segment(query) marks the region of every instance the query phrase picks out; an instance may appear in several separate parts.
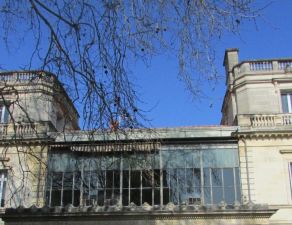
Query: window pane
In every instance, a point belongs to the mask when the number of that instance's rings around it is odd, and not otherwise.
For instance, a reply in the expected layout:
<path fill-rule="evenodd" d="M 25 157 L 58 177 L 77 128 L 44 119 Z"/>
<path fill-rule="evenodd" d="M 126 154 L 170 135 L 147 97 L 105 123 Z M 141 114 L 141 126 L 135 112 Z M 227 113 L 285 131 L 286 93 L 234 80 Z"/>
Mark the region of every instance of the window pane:
<path fill-rule="evenodd" d="M 283 113 L 288 113 L 289 112 L 288 105 L 287 94 L 281 94 L 282 108 Z"/>
<path fill-rule="evenodd" d="M 74 190 L 73 203 L 74 206 L 79 206 L 80 204 L 80 190 Z"/>
<path fill-rule="evenodd" d="M 196 168 L 194 169 L 193 170 L 194 182 L 194 186 L 196 186 L 200 187 L 201 185 L 201 170 Z"/>
<path fill-rule="evenodd" d="M 234 188 L 225 187 L 224 190 L 225 198 L 225 202 L 228 204 L 234 204 L 235 200 L 235 195 Z"/>
<path fill-rule="evenodd" d="M 116 188 L 120 188 L 120 171 L 118 170 L 114 170 L 113 173 L 114 182 L 113 187 Z"/>
<path fill-rule="evenodd" d="M 189 188 L 193 187 L 194 185 L 194 178 L 193 169 L 186 169 L 186 187 Z"/>
<path fill-rule="evenodd" d="M 221 202 L 222 200 L 223 202 L 223 188 L 221 187 L 214 187 L 212 188 L 213 194 L 213 204 L 217 204 Z"/>
<path fill-rule="evenodd" d="M 154 203 L 155 205 L 159 205 L 160 203 L 160 190 L 156 188 L 154 190 Z"/>
<path fill-rule="evenodd" d="M 224 167 L 234 167 L 239 165 L 237 164 L 239 164 L 237 155 L 238 155 L 237 149 L 219 149 L 221 150 L 215 149 L 217 150 L 203 150 L 203 167 L 219 167 L 217 168 Z"/>
<path fill-rule="evenodd" d="M 55 191 L 56 190 L 61 190 L 62 188 L 62 174 L 64 173 L 59 172 L 61 173 L 53 173 L 52 178 L 53 176 L 52 187 Z"/>
<path fill-rule="evenodd" d="M 131 189 L 130 196 L 130 202 L 134 202 L 136 205 L 140 205 L 140 190 L 138 189 Z"/>
<path fill-rule="evenodd" d="M 123 189 L 122 198 L 122 204 L 126 206 L 129 204 L 129 198 L 128 200 L 129 196 L 129 189 Z"/>
<path fill-rule="evenodd" d="M 97 200 L 98 204 L 98 205 L 103 206 L 104 204 L 104 190 L 98 190 L 98 202 Z"/>
<path fill-rule="evenodd" d="M 160 170 L 156 169 L 154 171 L 154 186 L 156 187 L 160 187 Z M 165 171 L 163 171 L 163 181 L 165 186 L 167 186 L 167 173 L 166 175 Z"/>
<path fill-rule="evenodd" d="M 2 120 L 3 123 L 8 123 L 9 121 L 9 113 L 7 109 L 8 108 L 4 108 L 3 122 Z"/>
<path fill-rule="evenodd" d="M 143 171 L 142 174 L 142 186 L 145 187 L 152 187 L 152 171 L 150 170 L 146 170 L 148 171 Z"/>
<path fill-rule="evenodd" d="M 211 204 L 211 189 L 209 188 L 204 188 L 204 203 L 207 204 Z"/>
<path fill-rule="evenodd" d="M 131 187 L 134 188 L 140 187 L 140 171 L 131 171 Z"/>
<path fill-rule="evenodd" d="M 203 169 L 204 179 L 204 186 L 205 186 L 209 187 L 210 185 L 210 169 L 209 168 L 205 168 Z"/>
<path fill-rule="evenodd" d="M 106 170 L 106 188 L 112 188 L 113 186 L 113 171 L 108 170 L 107 172 Z"/>
<path fill-rule="evenodd" d="M 81 182 L 81 172 L 75 172 L 74 175 L 74 189 L 76 190 L 80 190 Z"/>
<path fill-rule="evenodd" d="M 151 205 L 152 203 L 152 189 L 143 189 L 142 192 L 142 203 L 145 203 L 146 202 Z"/>
<path fill-rule="evenodd" d="M 123 172 L 123 188 L 125 188 L 129 187 L 129 172 L 130 171 L 126 170 L 124 171 Z"/>
<path fill-rule="evenodd" d="M 163 204 L 165 205 L 170 202 L 169 195 L 170 195 L 169 191 L 170 192 L 169 188 L 163 188 Z"/>
<path fill-rule="evenodd" d="M 223 171 L 224 181 L 224 185 L 225 187 L 230 186 L 228 187 L 233 186 L 234 186 L 234 178 L 233 169 L 231 168 L 224 168 Z"/>
<path fill-rule="evenodd" d="M 69 204 L 72 204 L 72 190 L 64 190 L 63 193 L 63 206 L 65 206 Z"/>
<path fill-rule="evenodd" d="M 61 206 L 61 190 L 52 190 L 51 203 L 51 205 L 52 207 L 57 206 Z"/>
<path fill-rule="evenodd" d="M 65 172 L 67 173 L 64 173 L 63 189 L 66 190 L 72 190 L 73 186 L 72 187 L 73 183 L 73 173 Z"/>
<path fill-rule="evenodd" d="M 220 169 L 212 169 L 211 172 L 212 180 L 212 184 L 213 188 L 215 186 L 222 186 L 222 175 L 221 171 L 223 170 Z"/>

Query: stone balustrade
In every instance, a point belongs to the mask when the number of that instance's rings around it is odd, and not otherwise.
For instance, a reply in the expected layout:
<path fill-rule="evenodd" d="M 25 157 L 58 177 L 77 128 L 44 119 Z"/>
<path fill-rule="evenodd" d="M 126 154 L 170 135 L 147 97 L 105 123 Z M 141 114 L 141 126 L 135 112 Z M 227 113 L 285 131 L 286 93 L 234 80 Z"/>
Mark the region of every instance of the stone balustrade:
<path fill-rule="evenodd" d="M 12 137 L 15 138 L 24 138 L 29 137 L 27 138 L 34 137 L 40 137 L 47 134 L 47 132 L 51 131 L 55 131 L 52 124 L 49 122 L 40 122 L 36 123 L 33 122 L 29 123 L 18 123 L 0 124 L 0 139 L 8 139 Z"/>
<path fill-rule="evenodd" d="M 251 127 L 256 128 L 267 127 L 286 126 L 291 126 L 292 128 L 292 114 L 245 114 L 243 115 L 238 115 L 237 118 L 237 122 L 239 126 L 246 127 Z"/>
<path fill-rule="evenodd" d="M 291 72 L 292 70 L 292 59 L 279 59 L 275 60 L 262 60 L 248 61 L 244 61 L 234 67 L 234 73 L 238 75 L 244 74 L 247 73 L 254 73 L 261 72 L 259 73 L 266 72 Z"/>
<path fill-rule="evenodd" d="M 0 75 L 0 82 L 10 83 L 14 83 L 16 82 L 21 83 L 36 82 L 41 81 L 51 83 L 55 81 L 55 76 L 52 74 L 48 72 L 40 71 L 20 71 L 16 72 L 1 72 Z"/>

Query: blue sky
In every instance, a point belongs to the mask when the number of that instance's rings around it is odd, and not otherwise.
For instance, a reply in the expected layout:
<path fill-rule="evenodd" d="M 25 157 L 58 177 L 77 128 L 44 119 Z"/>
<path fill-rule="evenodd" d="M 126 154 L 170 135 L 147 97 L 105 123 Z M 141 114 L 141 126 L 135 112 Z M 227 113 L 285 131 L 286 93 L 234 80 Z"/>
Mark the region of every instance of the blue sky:
<path fill-rule="evenodd" d="M 143 99 L 147 103 L 143 104 L 145 109 L 152 109 L 148 113 L 148 117 L 154 127 L 192 126 L 195 125 L 216 125 L 220 124 L 221 116 L 221 107 L 225 91 L 225 79 L 222 79 L 216 87 L 215 91 L 209 90 L 207 91 L 211 97 L 210 99 L 202 99 L 195 102 L 191 101 L 190 95 L 185 91 L 182 83 L 178 81 L 177 76 L 178 69 L 176 59 L 168 55 L 152 58 L 151 65 L 147 67 L 140 64 L 135 68 L 137 74 L 139 74 L 138 78 L 139 90 Z M 239 56 L 240 60 L 253 59 L 280 58 L 292 57 L 292 0 L 275 0 L 262 12 L 263 16 L 258 19 L 255 25 L 253 22 L 247 22 L 242 25 L 240 36 L 235 36 L 231 34 L 226 34 L 218 43 L 216 47 L 216 66 L 221 76 L 225 76 L 222 64 L 224 55 L 225 48 L 239 48 Z M 264 3 L 268 1 L 263 0 L 259 3 Z"/>
<path fill-rule="evenodd" d="M 191 97 L 185 89 L 183 83 L 177 79 L 177 74 L 178 70 L 177 63 L 177 59 L 173 56 L 169 54 L 153 57 L 148 65 L 139 62 L 135 64 L 131 68 L 140 98 L 144 102 L 140 105 L 144 110 L 153 127 L 167 127 L 182 126 L 205 125 L 219 125 L 221 117 L 221 106 L 225 91 L 225 79 L 220 80 L 214 91 L 210 90 L 206 90 L 211 98 L 205 99 L 201 99 L 195 102 L 191 101 Z M 240 60 L 251 59 L 282 58 L 292 57 L 292 0 L 274 0 L 262 13 L 262 17 L 258 19 L 256 24 L 250 22 L 246 22 L 242 24 L 240 36 L 236 36 L 229 34 L 225 34 L 215 47 L 216 53 L 216 66 L 221 76 L 225 76 L 222 64 L 225 48 L 239 48 L 239 54 Z M 0 41 L 0 64 L 11 70 L 21 69 L 23 65 L 23 58 L 28 57 L 28 53 L 18 50 L 16 55 L 14 50 L 9 54 L 4 50 L 3 43 Z M 259 3 L 264 4 L 268 1 L 262 0 L 258 0 Z"/>

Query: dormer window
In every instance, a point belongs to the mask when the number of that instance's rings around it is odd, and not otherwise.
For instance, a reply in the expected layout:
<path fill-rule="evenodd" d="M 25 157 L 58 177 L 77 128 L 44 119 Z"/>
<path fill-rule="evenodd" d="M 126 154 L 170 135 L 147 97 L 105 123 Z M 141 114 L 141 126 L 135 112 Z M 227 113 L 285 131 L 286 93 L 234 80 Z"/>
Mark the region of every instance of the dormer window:
<path fill-rule="evenodd" d="M 0 123 L 8 123 L 9 117 L 9 113 L 6 106 L 2 104 L 0 104 Z"/>
<path fill-rule="evenodd" d="M 292 90 L 291 92 L 281 93 L 282 111 L 284 113 L 292 113 Z"/>

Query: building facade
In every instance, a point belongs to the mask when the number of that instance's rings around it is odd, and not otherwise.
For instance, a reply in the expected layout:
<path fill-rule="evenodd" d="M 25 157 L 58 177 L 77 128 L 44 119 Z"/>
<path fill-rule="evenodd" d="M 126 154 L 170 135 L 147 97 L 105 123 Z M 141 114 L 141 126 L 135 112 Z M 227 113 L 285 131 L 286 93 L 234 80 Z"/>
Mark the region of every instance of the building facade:
<path fill-rule="evenodd" d="M 224 65 L 226 69 L 226 81 L 227 89 L 222 108 L 222 118 L 221 125 L 215 126 L 156 129 L 137 129 L 96 132 L 78 130 L 78 113 L 61 85 L 53 74 L 41 71 L 8 72 L 0 74 L 0 83 L 2 98 L 0 109 L 1 122 L 0 129 L 1 166 L 0 175 L 0 192 L 3 223 L 13 225 L 22 224 L 220 224 L 292 224 L 292 113 L 292 59 L 257 60 L 239 62 L 237 49 L 230 49 L 225 52 Z"/>

